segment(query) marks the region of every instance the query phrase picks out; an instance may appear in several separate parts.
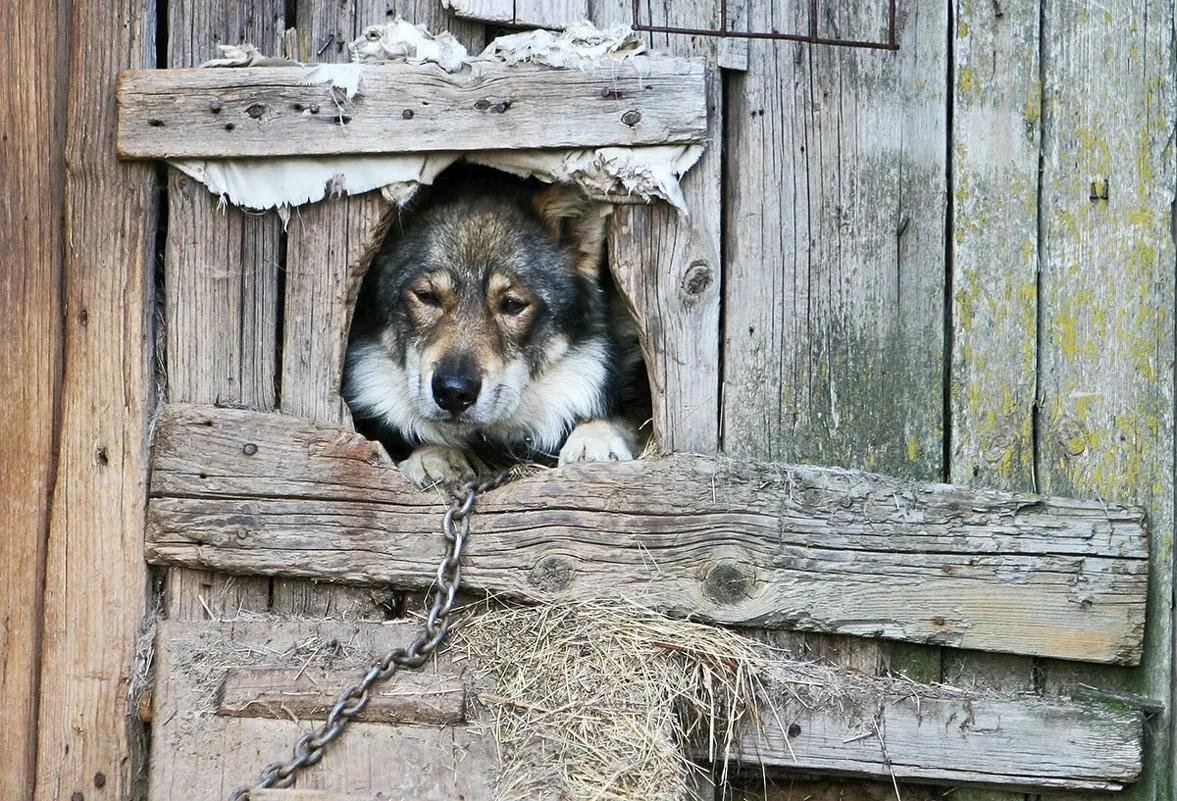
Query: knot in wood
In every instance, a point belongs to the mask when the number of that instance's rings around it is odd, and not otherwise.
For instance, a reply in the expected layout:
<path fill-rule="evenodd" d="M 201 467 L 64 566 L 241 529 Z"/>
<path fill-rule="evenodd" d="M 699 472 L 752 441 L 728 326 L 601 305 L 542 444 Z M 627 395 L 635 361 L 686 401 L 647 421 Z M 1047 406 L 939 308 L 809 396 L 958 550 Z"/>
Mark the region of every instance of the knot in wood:
<path fill-rule="evenodd" d="M 751 597 L 754 583 L 754 578 L 745 567 L 733 561 L 727 560 L 716 563 L 708 572 L 703 581 L 703 590 L 706 597 L 719 604 L 734 604 Z"/>
<path fill-rule="evenodd" d="M 414 111 L 410 109 L 404 109 L 402 112 L 402 119 L 408 120 L 413 118 L 414 114 Z"/>
<path fill-rule="evenodd" d="M 250 456 L 256 455 L 258 452 L 258 446 L 254 443 L 250 442 L 244 444 L 242 450 L 245 455 Z"/>
<path fill-rule="evenodd" d="M 707 263 L 700 261 L 695 261 L 688 268 L 683 277 L 681 284 L 681 291 L 685 301 L 691 302 L 697 300 L 711 285 L 713 281 L 713 272 Z"/>
<path fill-rule="evenodd" d="M 622 115 L 621 120 L 625 125 L 632 127 L 637 125 L 641 121 L 642 117 L 641 112 L 635 109 L 632 109 L 627 111 Z"/>
<path fill-rule="evenodd" d="M 795 738 L 801 734 L 801 726 L 795 722 L 790 724 L 787 731 L 787 735 L 790 739 Z"/>
<path fill-rule="evenodd" d="M 563 556 L 549 555 L 541 558 L 532 569 L 528 577 L 529 583 L 546 592 L 558 592 L 566 589 L 571 585 L 575 572 L 575 567 L 571 560 Z"/>
<path fill-rule="evenodd" d="M 254 103 L 247 108 L 246 112 L 252 119 L 258 119 L 262 117 L 266 110 L 266 105 L 259 103 Z"/>

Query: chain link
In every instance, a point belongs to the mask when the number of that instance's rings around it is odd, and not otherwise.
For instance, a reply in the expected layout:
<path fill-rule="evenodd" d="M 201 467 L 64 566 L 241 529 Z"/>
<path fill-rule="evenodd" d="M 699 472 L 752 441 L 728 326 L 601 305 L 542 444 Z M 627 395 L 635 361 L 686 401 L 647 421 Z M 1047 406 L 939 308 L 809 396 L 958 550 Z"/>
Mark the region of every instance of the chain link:
<path fill-rule="evenodd" d="M 252 787 L 242 787 L 233 792 L 228 801 L 247 801 L 253 789 L 292 787 L 300 770 L 319 762 L 327 748 L 367 706 L 372 687 L 391 678 L 401 669 L 414 669 L 423 665 L 445 641 L 449 631 L 449 620 L 461 583 L 461 560 L 470 525 L 470 517 L 478 495 L 504 484 L 510 475 L 505 473 L 486 479 L 448 487 L 451 500 L 442 522 L 442 532 L 448 547 L 438 566 L 431 599 L 427 606 L 425 623 L 409 645 L 397 647 L 372 664 L 358 682 L 343 689 L 323 723 L 313 731 L 305 734 L 296 741 L 290 761 L 271 763 L 262 769 L 258 783 Z"/>

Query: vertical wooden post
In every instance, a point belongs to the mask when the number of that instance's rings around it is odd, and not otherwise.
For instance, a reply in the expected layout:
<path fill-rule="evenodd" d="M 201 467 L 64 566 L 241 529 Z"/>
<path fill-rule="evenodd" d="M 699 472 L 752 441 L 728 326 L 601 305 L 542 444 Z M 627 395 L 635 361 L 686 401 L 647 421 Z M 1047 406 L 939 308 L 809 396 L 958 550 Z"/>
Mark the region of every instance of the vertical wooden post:
<path fill-rule="evenodd" d="M 953 125 L 949 137 L 951 223 L 949 229 L 952 347 L 948 386 L 950 402 L 949 479 L 955 483 L 1030 492 L 1035 488 L 1033 428 L 1037 361 L 1038 173 L 1041 138 L 1041 104 L 1038 3 L 1009 4 L 1000 10 L 994 5 L 956 2 L 952 20 Z M 1016 693 L 1035 690 L 1033 658 L 944 650 L 944 679 L 950 684 L 991 687 Z M 1010 801 L 1026 794 L 964 789 L 960 801 Z"/>
<path fill-rule="evenodd" d="M 843 465 L 932 480 L 943 477 L 943 386 L 948 13 L 946 4 L 901 4 L 898 28 L 902 49 L 896 54 L 751 40 L 747 71 L 728 75 L 726 128 L 724 310 L 722 433 L 725 452 L 752 457 Z M 794 636 L 783 641 L 869 673 L 896 669 L 918 680 L 939 680 L 941 661 L 938 650 L 847 638 Z M 886 20 L 885 7 L 871 0 L 821 5 L 830 15 L 818 21 L 824 35 L 878 36 L 863 26 Z M 748 24 L 754 30 L 805 31 L 810 23 L 807 3 L 783 12 L 766 4 L 750 3 Z M 852 799 L 871 797 L 872 788 L 845 788 Z"/>
<path fill-rule="evenodd" d="M 1080 684 L 1141 694 L 1156 700 L 1163 709 L 1152 718 L 1144 778 L 1124 797 L 1132 799 L 1172 798 L 1172 622 L 1174 502 L 1174 366 L 1175 260 L 1173 205 L 1177 184 L 1173 137 L 1177 124 L 1177 78 L 1174 74 L 1174 4 L 1169 0 L 1135 0 L 1110 6 L 1088 0 L 1076 3 L 1045 0 L 1042 13 L 1044 78 L 1041 197 L 1041 243 L 1039 415 L 1036 446 L 1042 490 L 1138 504 L 1147 510 L 1151 536 L 1149 602 L 1142 666 L 1132 670 L 1111 671 L 1069 664 L 1047 665 L 1043 682 L 1048 692 L 1066 692 Z"/>
<path fill-rule="evenodd" d="M 41 801 L 91 797 L 100 790 L 108 798 L 130 798 L 137 792 L 133 747 L 137 724 L 126 703 L 133 688 L 132 661 L 139 627 L 145 611 L 147 580 L 142 548 L 149 415 L 151 411 L 151 297 L 154 230 L 157 214 L 153 166 L 118 163 L 115 153 L 115 80 L 118 69 L 153 66 L 154 4 L 131 0 L 80 0 L 72 5 L 73 21 L 53 20 L 53 31 L 75 31 L 58 63 L 67 65 L 65 139 L 63 292 L 53 302 L 62 304 L 64 354 L 58 436 L 58 459 L 46 560 L 35 798 Z M 34 103 L 27 112 L 53 118 L 52 104 Z M 52 91 L 51 69 L 36 81 L 39 91 Z"/>
<path fill-rule="evenodd" d="M 720 334 L 722 182 L 721 177 L 723 121 L 722 84 L 718 69 L 708 75 L 709 143 L 702 159 L 681 182 L 691 215 L 689 219 L 665 204 L 616 206 L 609 236 L 609 261 L 618 288 L 635 308 L 652 389 L 654 434 L 663 451 L 711 453 L 719 449 Z M 659 25 L 688 25 L 699 15 L 718 25 L 719 3 L 710 1 L 701 4 L 661 3 L 650 10 Z M 677 55 L 706 57 L 715 65 L 718 40 L 658 35 L 657 47 Z M 631 20 L 631 6 L 624 2 L 617 4 L 602 3 L 594 11 L 594 22 L 599 26 Z"/>
<path fill-rule="evenodd" d="M 4 81 L 0 83 L 0 160 L 5 167 L 6 199 L 0 203 L 0 249 L 6 265 L 0 269 L 0 341 L 5 343 L 0 365 L 0 383 L 7 397 L 0 413 L 0 593 L 0 719 L 5 722 L 10 753 L 0 764 L 0 785 L 13 801 L 32 799 L 37 734 L 37 685 L 42 627 L 42 588 L 54 464 L 62 339 L 60 298 L 63 149 L 60 111 L 65 107 L 56 76 L 65 66 L 46 61 L 42 43 L 53 41 L 61 12 L 56 3 L 42 4 L 3 4 L 0 8 L 0 39 L 8 43 Z"/>
<path fill-rule="evenodd" d="M 229 404 L 264 410 L 276 408 L 278 312 L 280 305 L 281 222 L 275 213 L 251 214 L 234 207 L 219 208 L 219 200 L 202 185 L 174 171 L 168 171 L 168 226 L 164 265 L 167 395 L 170 400 Z M 192 67 L 218 55 L 216 44 L 251 42 L 267 53 L 279 53 L 284 24 L 284 0 L 249 3 L 242 0 L 186 0 L 169 4 L 167 61 L 169 67 Z M 261 577 L 232 577 L 204 571 L 169 569 L 166 589 L 168 616 L 178 619 L 198 619 L 244 609 L 265 610 L 269 605 L 270 581 Z"/>

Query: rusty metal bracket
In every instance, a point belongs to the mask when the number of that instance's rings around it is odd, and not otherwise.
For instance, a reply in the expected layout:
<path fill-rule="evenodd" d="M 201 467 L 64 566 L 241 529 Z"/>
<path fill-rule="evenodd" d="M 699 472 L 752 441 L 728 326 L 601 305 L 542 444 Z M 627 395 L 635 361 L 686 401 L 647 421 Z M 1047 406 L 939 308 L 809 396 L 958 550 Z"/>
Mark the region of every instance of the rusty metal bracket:
<path fill-rule="evenodd" d="M 720 0 L 720 29 L 661 26 L 641 23 L 640 0 L 632 0 L 633 19 L 632 26 L 634 30 L 643 32 L 736 38 L 782 40 L 845 47 L 896 51 L 900 46 L 897 40 L 897 0 L 889 0 L 888 7 L 887 41 L 853 40 L 821 36 L 818 30 L 819 0 L 809 0 L 809 28 L 807 33 L 789 33 L 774 31 L 746 31 L 734 30 L 729 27 L 727 8 L 727 0 Z"/>

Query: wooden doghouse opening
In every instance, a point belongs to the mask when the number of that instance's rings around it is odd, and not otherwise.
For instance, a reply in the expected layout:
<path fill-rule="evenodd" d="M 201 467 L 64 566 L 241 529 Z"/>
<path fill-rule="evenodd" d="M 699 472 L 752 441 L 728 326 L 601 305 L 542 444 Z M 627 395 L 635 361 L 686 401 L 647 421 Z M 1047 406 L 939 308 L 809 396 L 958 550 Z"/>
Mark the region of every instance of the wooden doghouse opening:
<path fill-rule="evenodd" d="M 623 363 L 627 379 L 615 388 L 616 416 L 622 419 L 634 433 L 635 456 L 658 451 L 651 418 L 651 384 L 645 354 L 650 346 L 644 334 L 647 329 L 633 301 L 623 290 L 610 266 L 614 261 L 608 256 L 608 238 L 599 255 L 597 282 L 606 300 L 610 333 L 618 342 L 620 352 L 615 357 Z M 388 240 L 400 237 L 423 207 L 440 193 L 450 192 L 454 180 L 473 168 L 469 162 L 459 161 L 440 173 L 432 185 L 420 187 L 405 203 L 366 233 L 372 239 L 361 246 L 364 257 L 357 265 L 348 292 L 348 345 L 353 341 L 356 303 L 372 288 L 368 285 L 373 278 L 372 264 Z M 353 415 L 356 430 L 370 439 L 380 441 L 392 459 L 398 462 L 409 455 L 410 449 L 404 442 L 389 440 L 377 426 Z M 538 194 L 551 186 L 535 178 L 521 179 L 491 167 L 473 166 L 479 177 L 501 175 L 508 180 L 521 180 L 528 189 Z M 544 464 L 553 464 L 555 454 L 532 454 L 534 461 Z M 492 454 L 487 456 L 506 458 L 506 454 Z M 612 212 L 605 225 L 612 226 Z M 567 185 L 574 191 L 583 191 L 573 185 Z"/>

